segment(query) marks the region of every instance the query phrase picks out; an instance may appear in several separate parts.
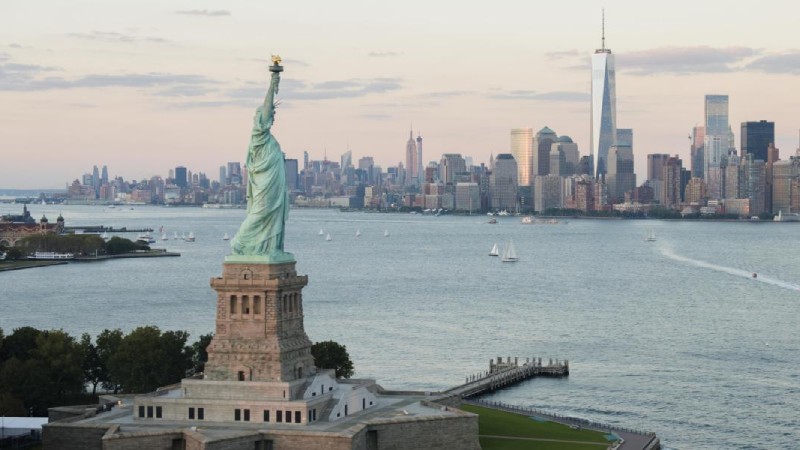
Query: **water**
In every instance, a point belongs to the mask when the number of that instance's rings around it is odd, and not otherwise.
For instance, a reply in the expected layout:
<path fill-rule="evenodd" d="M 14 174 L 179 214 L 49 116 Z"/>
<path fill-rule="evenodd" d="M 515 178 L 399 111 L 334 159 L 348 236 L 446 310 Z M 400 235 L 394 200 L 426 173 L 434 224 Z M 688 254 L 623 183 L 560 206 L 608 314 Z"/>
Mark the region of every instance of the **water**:
<path fill-rule="evenodd" d="M 351 213 L 323 210 L 292 210 L 288 226 L 286 247 L 296 255 L 298 272 L 309 275 L 309 285 L 304 292 L 306 330 L 313 341 L 333 339 L 347 346 L 359 377 L 374 377 L 384 388 L 437 390 L 461 383 L 466 375 L 487 369 L 490 358 L 510 356 L 570 359 L 572 373 L 568 379 L 538 379 L 498 392 L 489 398 L 603 422 L 655 431 L 671 448 L 795 448 L 800 437 L 800 376 L 795 366 L 800 357 L 797 304 L 800 300 L 800 273 L 796 272 L 800 225 L 792 224 L 575 220 L 566 225 L 521 225 L 518 218 L 498 218 L 498 225 L 489 225 L 485 216 L 468 217 Z M 215 298 L 208 279 L 221 273 L 221 260 L 230 251 L 222 236 L 236 231 L 245 211 L 149 207 L 107 209 L 99 206 L 58 206 L 69 225 L 90 224 L 164 229 L 170 234 L 194 231 L 196 243 L 168 240 L 165 248 L 183 253 L 181 257 L 74 264 L 0 274 L 0 325 L 8 334 L 14 327 L 62 328 L 74 335 L 110 328 L 128 329 L 147 324 L 190 331 L 192 340 L 213 330 Z M 510 264 L 487 256 L 493 242 L 503 246 L 512 238 L 521 262 Z M 34 205 L 33 216 L 57 215 L 56 207 Z M 657 242 L 642 241 L 651 228 L 656 232 Z M 331 234 L 333 240 L 326 242 L 319 229 Z"/>

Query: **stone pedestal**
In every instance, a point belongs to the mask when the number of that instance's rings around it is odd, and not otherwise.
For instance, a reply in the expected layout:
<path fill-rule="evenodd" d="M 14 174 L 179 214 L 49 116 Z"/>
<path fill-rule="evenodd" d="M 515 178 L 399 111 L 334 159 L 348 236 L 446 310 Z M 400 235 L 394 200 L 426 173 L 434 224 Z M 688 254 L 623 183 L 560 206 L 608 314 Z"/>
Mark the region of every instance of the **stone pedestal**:
<path fill-rule="evenodd" d="M 316 371 L 310 350 L 311 343 L 304 330 L 303 315 L 302 288 L 307 285 L 307 276 L 297 276 L 294 261 L 275 263 L 225 261 L 222 277 L 211 279 L 211 287 L 218 293 L 216 321 L 216 332 L 207 350 L 209 358 L 205 368 L 205 379 L 215 381 L 291 382 L 313 375 Z"/>

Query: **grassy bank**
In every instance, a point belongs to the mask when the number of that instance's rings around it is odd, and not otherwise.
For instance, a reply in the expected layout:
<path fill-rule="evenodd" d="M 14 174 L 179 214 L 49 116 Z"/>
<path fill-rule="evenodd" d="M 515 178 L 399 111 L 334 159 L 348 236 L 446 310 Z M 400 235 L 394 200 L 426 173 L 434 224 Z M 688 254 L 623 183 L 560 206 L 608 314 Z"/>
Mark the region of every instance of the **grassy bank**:
<path fill-rule="evenodd" d="M 55 265 L 66 264 L 66 261 L 54 261 L 32 260 L 22 260 L 16 261 L 0 261 L 0 272 L 4 271 L 8 271 L 24 269 L 28 268 L 41 267 Z"/>
<path fill-rule="evenodd" d="M 479 431 L 481 447 L 485 450 L 598 450 L 608 447 L 611 443 L 602 432 L 575 429 L 565 425 L 552 422 L 535 420 L 527 416 L 471 405 L 463 405 L 461 409 L 479 415 Z"/>

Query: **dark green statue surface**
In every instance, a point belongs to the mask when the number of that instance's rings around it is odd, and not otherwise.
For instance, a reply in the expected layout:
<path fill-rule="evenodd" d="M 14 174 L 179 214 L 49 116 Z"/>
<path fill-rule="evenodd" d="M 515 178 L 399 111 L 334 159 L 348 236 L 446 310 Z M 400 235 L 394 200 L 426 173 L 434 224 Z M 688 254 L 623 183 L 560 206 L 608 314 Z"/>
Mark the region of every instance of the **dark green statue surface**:
<path fill-rule="evenodd" d="M 285 226 L 289 210 L 289 201 L 285 175 L 284 156 L 279 144 L 271 133 L 275 115 L 275 96 L 278 92 L 281 72 L 280 57 L 273 56 L 273 64 L 270 68 L 271 82 L 263 104 L 256 110 L 246 162 L 247 176 L 247 215 L 231 244 L 233 255 L 229 256 L 225 261 L 270 262 L 284 262 L 293 260 L 293 256 L 289 253 L 284 252 L 284 242 Z"/>

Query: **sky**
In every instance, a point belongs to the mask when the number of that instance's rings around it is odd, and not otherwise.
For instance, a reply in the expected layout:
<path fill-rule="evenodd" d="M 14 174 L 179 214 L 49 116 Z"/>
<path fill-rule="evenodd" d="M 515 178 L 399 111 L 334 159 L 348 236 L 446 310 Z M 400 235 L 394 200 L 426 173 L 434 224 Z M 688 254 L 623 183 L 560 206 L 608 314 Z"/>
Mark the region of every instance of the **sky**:
<path fill-rule="evenodd" d="M 0 188 L 61 188 L 98 165 L 128 180 L 164 176 L 178 164 L 217 180 L 220 164 L 245 159 L 254 110 L 262 101 L 268 85 L 270 54 L 280 54 L 284 67 L 274 132 L 288 158 L 338 159 L 350 149 L 354 160 L 371 155 L 383 169 L 403 161 L 410 127 L 424 138 L 424 162 L 440 159 L 442 153 L 458 153 L 486 163 L 490 155 L 510 151 L 510 128 L 546 126 L 578 143 L 581 155 L 589 154 L 590 94 L 589 57 L 600 44 L 602 7 L 606 10 L 606 45 L 616 55 L 617 127 L 634 129 L 635 170 L 640 184 L 646 176 L 647 153 L 677 153 L 689 167 L 689 134 L 693 126 L 702 124 L 704 94 L 730 95 L 730 121 L 738 144 L 740 122 L 765 119 L 776 122 L 776 145 L 784 159 L 796 152 L 800 127 L 800 53 L 796 22 L 800 6 L 790 1 L 734 2 L 713 0 L 654 2 L 617 0 L 540 2 L 499 0 L 491 2 L 417 1 L 390 2 L 358 0 L 325 1 L 163 0 L 0 0 Z"/>

